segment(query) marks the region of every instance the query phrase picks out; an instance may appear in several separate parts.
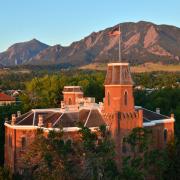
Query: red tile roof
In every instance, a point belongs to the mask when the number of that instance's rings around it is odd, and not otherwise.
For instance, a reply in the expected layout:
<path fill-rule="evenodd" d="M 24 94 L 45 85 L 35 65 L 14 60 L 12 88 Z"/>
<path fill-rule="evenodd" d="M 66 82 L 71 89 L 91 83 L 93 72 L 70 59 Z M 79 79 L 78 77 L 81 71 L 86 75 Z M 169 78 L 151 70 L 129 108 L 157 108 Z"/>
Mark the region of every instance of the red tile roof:
<path fill-rule="evenodd" d="M 15 98 L 11 96 L 7 95 L 3 93 L 0 93 L 0 101 L 15 101 Z"/>

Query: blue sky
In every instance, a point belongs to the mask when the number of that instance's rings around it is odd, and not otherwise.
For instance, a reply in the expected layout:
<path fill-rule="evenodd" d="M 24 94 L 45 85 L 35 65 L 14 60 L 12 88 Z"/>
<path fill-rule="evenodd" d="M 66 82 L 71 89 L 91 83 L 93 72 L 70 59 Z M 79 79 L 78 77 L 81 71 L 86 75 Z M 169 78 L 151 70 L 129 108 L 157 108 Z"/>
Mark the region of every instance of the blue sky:
<path fill-rule="evenodd" d="M 168 24 L 180 27 L 180 0 L 0 0 L 0 52 L 5 50 L 14 43 L 25 41 L 35 38 L 50 45 L 60 44 L 65 46 L 68 45 L 74 41 L 77 41 L 94 31 L 98 31 L 122 22 L 126 22 L 130 21 L 135 22 L 142 20 L 149 21 L 159 24 Z"/>

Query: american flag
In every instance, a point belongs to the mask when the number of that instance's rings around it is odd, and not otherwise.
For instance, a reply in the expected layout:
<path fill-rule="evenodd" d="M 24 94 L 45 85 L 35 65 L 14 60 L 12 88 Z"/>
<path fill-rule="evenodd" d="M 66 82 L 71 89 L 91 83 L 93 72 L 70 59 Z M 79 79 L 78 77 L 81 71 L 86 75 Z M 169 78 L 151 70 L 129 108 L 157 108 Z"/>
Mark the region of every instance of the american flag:
<path fill-rule="evenodd" d="M 116 27 L 107 34 L 110 36 L 120 36 L 121 35 L 120 28 L 118 27 Z"/>

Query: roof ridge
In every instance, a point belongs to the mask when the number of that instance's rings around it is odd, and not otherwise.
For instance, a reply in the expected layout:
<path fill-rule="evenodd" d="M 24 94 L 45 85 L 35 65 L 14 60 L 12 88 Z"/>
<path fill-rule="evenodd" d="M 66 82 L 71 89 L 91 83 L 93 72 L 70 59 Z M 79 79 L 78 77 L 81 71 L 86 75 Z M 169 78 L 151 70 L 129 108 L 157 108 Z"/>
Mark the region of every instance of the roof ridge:
<path fill-rule="evenodd" d="M 87 124 L 92 111 L 92 108 L 91 108 L 88 115 L 85 123 L 84 124 L 84 128 Z"/>
<path fill-rule="evenodd" d="M 26 118 L 30 117 L 33 113 L 32 111 L 28 116 L 25 117 L 17 123 L 17 125 L 21 122 L 23 122 Z M 33 123 L 33 125 L 34 125 L 34 124 Z"/>
<path fill-rule="evenodd" d="M 59 117 L 54 123 L 53 125 L 54 127 L 57 123 L 65 113 L 63 112 Z"/>

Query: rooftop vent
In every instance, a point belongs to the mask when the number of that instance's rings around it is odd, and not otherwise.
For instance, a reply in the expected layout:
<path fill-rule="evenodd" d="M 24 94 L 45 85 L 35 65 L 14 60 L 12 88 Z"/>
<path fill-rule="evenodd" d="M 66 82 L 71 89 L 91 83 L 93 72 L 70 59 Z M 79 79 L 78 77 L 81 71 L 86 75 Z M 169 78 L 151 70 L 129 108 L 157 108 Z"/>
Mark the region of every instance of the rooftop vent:
<path fill-rule="evenodd" d="M 17 117 L 20 117 L 21 115 L 21 111 L 17 111 Z"/>
<path fill-rule="evenodd" d="M 38 126 L 41 127 L 44 125 L 43 122 L 43 115 L 41 113 L 38 117 Z"/>
<path fill-rule="evenodd" d="M 156 113 L 159 114 L 160 114 L 160 108 L 156 108 Z"/>

